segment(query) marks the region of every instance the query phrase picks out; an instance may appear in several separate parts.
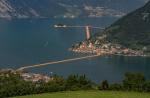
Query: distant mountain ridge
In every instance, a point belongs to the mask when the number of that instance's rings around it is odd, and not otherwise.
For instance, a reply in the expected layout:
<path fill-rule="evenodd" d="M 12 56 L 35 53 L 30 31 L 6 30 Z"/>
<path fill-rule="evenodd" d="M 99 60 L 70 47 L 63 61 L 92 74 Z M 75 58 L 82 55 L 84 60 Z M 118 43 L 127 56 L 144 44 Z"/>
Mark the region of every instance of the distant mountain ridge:
<path fill-rule="evenodd" d="M 149 51 L 150 51 L 150 0 L 146 5 L 138 9 L 133 12 L 130 13 L 117 21 L 109 27 L 102 33 L 97 34 L 95 38 L 97 39 L 95 40 L 99 40 L 98 38 L 103 35 L 105 35 L 105 37 L 104 39 L 109 42 L 114 43 L 120 44 L 127 47 L 134 49 L 143 49 Z"/>
<path fill-rule="evenodd" d="M 0 18 L 66 18 L 85 17 L 101 17 L 105 16 L 114 17 L 121 17 L 127 13 L 143 5 L 147 0 L 0 0 Z"/>

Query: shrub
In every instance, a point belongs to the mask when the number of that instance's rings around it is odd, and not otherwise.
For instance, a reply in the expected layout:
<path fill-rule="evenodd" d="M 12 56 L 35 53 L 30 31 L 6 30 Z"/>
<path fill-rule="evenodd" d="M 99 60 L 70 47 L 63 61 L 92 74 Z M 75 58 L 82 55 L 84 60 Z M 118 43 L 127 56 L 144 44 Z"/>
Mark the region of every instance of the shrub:
<path fill-rule="evenodd" d="M 99 90 L 109 90 L 109 85 L 107 80 L 103 80 L 105 81 L 102 81 L 98 87 Z"/>
<path fill-rule="evenodd" d="M 123 86 L 125 90 L 129 90 L 130 92 L 130 90 L 137 91 L 141 91 L 144 89 L 142 88 L 144 83 L 145 83 L 145 78 L 143 74 L 141 73 L 126 73 L 125 75 L 125 79 L 123 81 Z"/>
<path fill-rule="evenodd" d="M 122 85 L 117 83 L 113 83 L 115 84 L 111 84 L 109 87 L 110 90 L 113 90 L 118 91 L 123 89 Z"/>

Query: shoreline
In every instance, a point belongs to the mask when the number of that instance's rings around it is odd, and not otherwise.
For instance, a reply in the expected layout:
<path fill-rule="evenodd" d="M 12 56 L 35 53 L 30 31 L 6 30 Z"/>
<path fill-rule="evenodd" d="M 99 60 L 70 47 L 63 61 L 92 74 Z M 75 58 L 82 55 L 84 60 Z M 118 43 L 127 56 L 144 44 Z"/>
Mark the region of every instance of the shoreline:
<path fill-rule="evenodd" d="M 75 49 L 70 48 L 69 51 L 76 53 L 87 54 L 91 54 L 95 55 L 96 54 L 100 56 L 106 55 L 111 56 L 119 56 L 132 57 L 142 57 L 149 58 L 150 56 L 150 55 L 144 54 L 140 55 L 134 54 L 124 54 L 118 53 L 120 54 L 114 53 L 108 53 L 110 52 L 102 53 L 98 53 L 92 50 L 93 51 L 88 51 L 84 50 L 83 52 L 83 50 Z"/>

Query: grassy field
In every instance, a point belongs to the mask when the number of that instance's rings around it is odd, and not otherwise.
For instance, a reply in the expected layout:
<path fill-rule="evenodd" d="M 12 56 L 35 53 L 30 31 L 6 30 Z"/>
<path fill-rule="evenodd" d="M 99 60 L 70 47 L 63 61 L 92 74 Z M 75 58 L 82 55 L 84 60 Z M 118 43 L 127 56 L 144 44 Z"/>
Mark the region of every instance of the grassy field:
<path fill-rule="evenodd" d="M 109 91 L 69 91 L 67 92 L 48 93 L 44 94 L 32 95 L 27 96 L 13 97 L 14 98 L 150 98 L 150 92 L 149 94 L 147 93 L 128 92 L 117 92 L 111 91 L 113 92 Z"/>

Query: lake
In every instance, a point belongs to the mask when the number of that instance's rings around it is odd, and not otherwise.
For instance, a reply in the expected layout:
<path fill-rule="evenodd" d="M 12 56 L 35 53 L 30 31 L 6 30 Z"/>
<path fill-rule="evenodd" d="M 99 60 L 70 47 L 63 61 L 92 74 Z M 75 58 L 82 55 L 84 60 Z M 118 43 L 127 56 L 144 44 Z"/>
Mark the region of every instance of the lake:
<path fill-rule="evenodd" d="M 63 59 L 79 57 L 85 56 L 86 55 L 73 53 L 67 50 L 74 44 L 81 41 L 85 39 L 85 30 L 81 28 L 57 29 L 52 26 L 59 23 L 70 25 L 91 25 L 95 26 L 104 27 L 109 25 L 117 19 L 106 18 L 96 19 L 89 18 L 87 19 L 81 19 L 31 19 L 9 20 L 0 20 L 0 69 L 7 68 L 12 68 L 14 69 L 19 67 L 24 66 L 52 61 L 63 60 Z M 53 74 L 57 74 L 65 77 L 71 74 L 85 74 L 91 79 L 96 82 L 98 82 L 105 79 L 111 82 L 120 82 L 123 78 L 124 72 L 140 72 L 144 73 L 147 78 L 150 79 L 150 58 L 142 57 L 133 57 L 113 56 L 103 56 L 99 57 L 70 62 L 67 63 L 55 64 L 37 68 L 29 69 L 28 71 L 37 73 L 50 74 L 51 71 Z M 91 30 L 93 34 L 100 31 L 95 29 L 96 30 Z"/>

